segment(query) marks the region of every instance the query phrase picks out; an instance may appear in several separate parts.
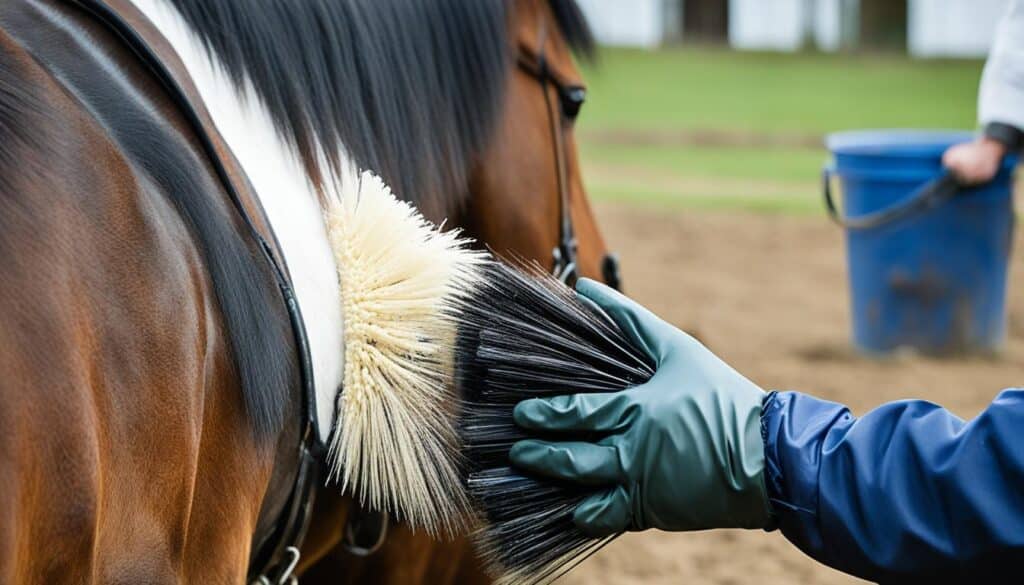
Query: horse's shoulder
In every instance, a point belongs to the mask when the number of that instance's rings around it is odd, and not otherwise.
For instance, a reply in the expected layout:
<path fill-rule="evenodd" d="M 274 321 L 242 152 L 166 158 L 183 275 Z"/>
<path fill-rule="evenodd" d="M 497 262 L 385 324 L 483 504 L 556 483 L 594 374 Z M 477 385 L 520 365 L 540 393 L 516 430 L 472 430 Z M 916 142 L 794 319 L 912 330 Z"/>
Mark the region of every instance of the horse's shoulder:
<path fill-rule="evenodd" d="M 113 381 L 122 370 L 145 378 L 130 358 L 142 359 L 146 354 L 138 352 L 124 353 L 126 347 L 138 347 L 177 322 L 201 323 L 210 301 L 209 282 L 197 268 L 201 253 L 174 207 L 144 173 L 139 173 L 109 132 L 57 77 L 8 31 L 0 25 L 0 348 L 0 370 L 8 374 L 0 378 L 0 403 L 72 396 L 71 388 L 84 391 L 91 386 L 88 367 L 100 367 Z M 204 334 L 188 330 L 182 338 L 186 349 Z M 124 385 L 110 384 L 106 390 L 135 392 L 127 376 Z"/>
<path fill-rule="evenodd" d="M 10 399 L 48 396 L 68 387 L 90 359 L 122 360 L 124 344 L 141 343 L 143 334 L 205 310 L 197 290 L 209 285 L 195 268 L 200 253 L 172 205 L 136 170 L 105 128 L 74 95 L 9 32 L 0 25 L 0 348 L 0 371 L 19 374 L 0 377 L 0 402 L 7 390 Z"/>
<path fill-rule="evenodd" d="M 44 70 L 34 61 L 29 53 L 14 40 L 4 29 L 0 27 L 0 192 L 4 193 L 6 200 L 25 185 L 20 183 L 30 177 L 44 172 L 50 166 L 48 161 L 61 156 L 59 136 L 61 127 L 67 122 L 67 110 L 52 107 L 60 98 L 57 86 Z"/>
<path fill-rule="evenodd" d="M 0 25 L 0 373 L 0 508 L 19 511 L 0 532 L 0 582 L 85 582 L 112 571 L 133 575 L 125 582 L 157 582 L 144 570 L 163 568 L 125 566 L 134 559 L 174 558 L 164 535 L 135 530 L 130 538 L 120 536 L 139 509 L 155 509 L 156 499 L 182 498 L 189 483 L 165 471 L 192 466 L 205 381 L 202 371 L 214 378 L 231 370 L 218 322 L 209 318 L 214 301 L 198 245 L 166 194 L 129 158 L 108 130 L 57 76 Z M 100 559 L 109 566 L 89 566 L 97 548 L 116 544 L 117 557 Z M 183 508 L 167 509 L 168 522 L 177 522 Z M 14 551 L 32 547 L 31 559 L 18 558 Z M 120 501 L 124 505 L 103 509 L 101 501 Z M 117 480 L 100 481 L 104 473 Z"/>

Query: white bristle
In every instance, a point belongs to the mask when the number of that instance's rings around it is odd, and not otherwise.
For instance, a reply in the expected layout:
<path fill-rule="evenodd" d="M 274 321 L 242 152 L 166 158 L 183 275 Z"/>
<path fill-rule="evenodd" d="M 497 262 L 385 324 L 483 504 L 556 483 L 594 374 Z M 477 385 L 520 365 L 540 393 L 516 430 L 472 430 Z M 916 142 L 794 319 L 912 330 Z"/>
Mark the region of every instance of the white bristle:
<path fill-rule="evenodd" d="M 337 405 L 337 421 L 330 443 L 331 476 L 369 508 L 392 511 L 412 525 L 434 534 L 451 533 L 465 527 L 470 508 L 460 477 L 452 375 L 456 322 L 452 311 L 453 301 L 473 291 L 480 278 L 479 266 L 488 260 L 487 253 L 471 250 L 455 230 L 445 232 L 422 217 L 410 204 L 398 200 L 378 177 L 368 172 L 340 177 L 340 196 L 331 199 L 325 214 L 329 235 L 339 272 L 344 323 L 344 383 Z"/>

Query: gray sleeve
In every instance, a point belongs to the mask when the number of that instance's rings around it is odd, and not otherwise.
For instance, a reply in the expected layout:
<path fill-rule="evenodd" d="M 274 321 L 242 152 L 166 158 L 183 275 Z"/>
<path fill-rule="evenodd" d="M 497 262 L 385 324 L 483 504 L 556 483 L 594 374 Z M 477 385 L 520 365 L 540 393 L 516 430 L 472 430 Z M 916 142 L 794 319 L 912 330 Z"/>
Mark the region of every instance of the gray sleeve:
<path fill-rule="evenodd" d="M 1006 14 L 1000 24 L 983 74 L 979 93 L 978 108 L 979 123 L 984 126 L 994 123 L 1012 126 L 1018 129 L 1024 129 L 1024 0 L 1011 0 Z"/>

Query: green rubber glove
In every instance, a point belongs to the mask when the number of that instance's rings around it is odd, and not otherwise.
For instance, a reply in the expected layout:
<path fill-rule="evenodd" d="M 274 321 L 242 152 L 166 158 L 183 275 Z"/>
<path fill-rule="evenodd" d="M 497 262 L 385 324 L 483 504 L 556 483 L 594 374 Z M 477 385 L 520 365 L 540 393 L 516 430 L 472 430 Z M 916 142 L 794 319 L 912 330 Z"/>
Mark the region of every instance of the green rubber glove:
<path fill-rule="evenodd" d="M 759 427 L 764 392 L 714 355 L 699 342 L 612 289 L 587 279 L 581 279 L 576 288 L 582 299 L 604 309 L 636 346 L 647 352 L 657 365 L 656 373 L 647 383 L 621 392 L 601 394 L 581 394 L 523 401 L 514 410 L 515 423 L 529 430 L 604 437 L 594 442 L 550 442 L 528 439 L 514 444 L 510 456 L 514 465 L 533 473 L 599 488 L 608 487 L 583 501 L 574 512 L 574 521 L 586 534 L 597 537 L 628 530 L 660 529 L 678 531 L 736 527 L 761 529 L 769 523 L 769 510 L 764 483 L 764 449 Z"/>

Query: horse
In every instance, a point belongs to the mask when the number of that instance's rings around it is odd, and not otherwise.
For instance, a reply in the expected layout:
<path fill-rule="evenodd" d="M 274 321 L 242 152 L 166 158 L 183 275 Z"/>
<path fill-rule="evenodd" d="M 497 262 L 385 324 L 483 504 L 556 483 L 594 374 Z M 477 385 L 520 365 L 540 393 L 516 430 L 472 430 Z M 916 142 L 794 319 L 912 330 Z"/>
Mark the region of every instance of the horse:
<path fill-rule="evenodd" d="M 320 203 L 332 188 L 325 178 L 344 158 L 376 171 L 431 218 L 453 217 L 499 252 L 509 252 L 598 276 L 604 251 L 582 190 L 566 120 L 552 113 L 575 69 L 553 26 L 528 30 L 503 2 L 317 1 L 287 5 L 271 0 L 12 0 L 0 6 L 0 252 L 0 330 L 3 337 L 0 426 L 0 500 L 9 514 L 0 533 L 0 582 L 232 582 L 289 577 L 300 549 L 280 544 L 301 541 L 305 517 L 314 519 L 301 551 L 305 568 L 338 546 L 352 500 L 312 481 L 338 390 L 339 304 L 333 261 L 324 242 Z M 507 95 L 526 82 L 526 67 L 512 68 L 510 30 L 521 29 L 542 66 L 527 77 L 547 110 L 523 118 Z M 513 197 L 541 202 L 517 241 L 490 218 Z M 522 1 L 513 8 L 557 24 L 562 2 Z M 498 175 L 492 168 L 545 148 L 560 160 L 520 159 L 520 175 Z M 537 151 L 520 151 L 500 136 L 533 128 L 523 139 Z M 572 221 L 550 226 L 554 207 Z M 318 497 L 315 510 L 303 496 L 314 490 Z"/>

